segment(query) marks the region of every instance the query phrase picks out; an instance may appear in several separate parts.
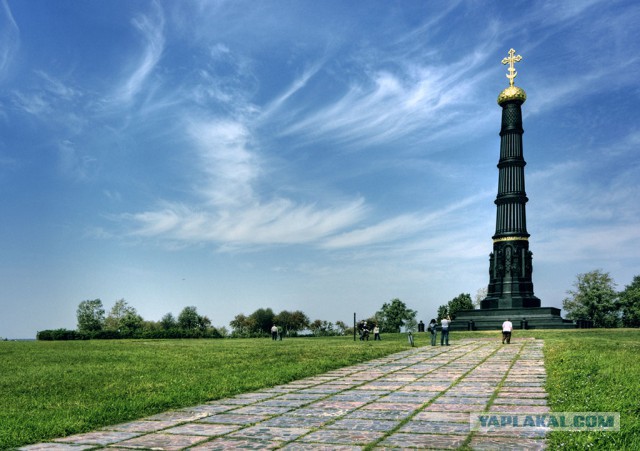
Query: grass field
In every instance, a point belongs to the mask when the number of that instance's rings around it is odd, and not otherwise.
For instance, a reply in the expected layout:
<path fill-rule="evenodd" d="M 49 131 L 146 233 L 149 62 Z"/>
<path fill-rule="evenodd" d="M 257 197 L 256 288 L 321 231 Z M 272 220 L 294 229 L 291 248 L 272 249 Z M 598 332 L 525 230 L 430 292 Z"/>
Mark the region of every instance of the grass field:
<path fill-rule="evenodd" d="M 41 342 L 0 342 L 0 450 L 80 432 L 94 430 L 102 426 L 131 420 L 174 408 L 183 407 L 287 382 L 406 349 L 408 345 L 404 334 L 385 335 L 382 342 L 354 342 L 351 337 L 303 338 L 274 342 L 268 339 Z M 514 331 L 514 341 L 523 336 L 545 339 L 545 363 L 548 375 L 547 389 L 552 410 L 558 412 L 583 411 L 620 412 L 622 427 L 619 433 L 556 432 L 550 435 L 550 449 L 640 449 L 640 330 L 612 330 Z M 494 332 L 454 332 L 451 340 L 498 334 Z M 416 346 L 427 345 L 427 335 L 416 336 Z"/>
<path fill-rule="evenodd" d="M 408 347 L 405 334 L 385 335 L 382 342 L 354 342 L 352 337 L 300 338 L 275 342 L 269 339 L 187 340 L 114 340 L 39 342 L 0 342 L 0 450 L 81 432 L 90 431 L 109 424 L 115 424 L 179 407 L 183 407 L 287 382 L 397 352 Z"/>

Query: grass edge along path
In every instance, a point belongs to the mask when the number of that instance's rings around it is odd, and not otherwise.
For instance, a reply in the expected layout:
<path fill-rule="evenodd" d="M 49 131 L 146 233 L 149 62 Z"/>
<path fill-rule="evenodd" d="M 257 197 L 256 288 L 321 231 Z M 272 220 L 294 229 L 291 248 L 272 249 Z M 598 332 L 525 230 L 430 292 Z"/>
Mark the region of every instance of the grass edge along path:
<path fill-rule="evenodd" d="M 406 334 L 385 334 L 382 341 L 358 342 L 349 337 L 303 338 L 274 341 L 266 339 L 201 340 L 120 340 L 61 342 L 0 342 L 0 394 L 0 449 L 7 449 L 90 431 L 143 417 L 277 385 L 381 357 L 407 349 Z"/>

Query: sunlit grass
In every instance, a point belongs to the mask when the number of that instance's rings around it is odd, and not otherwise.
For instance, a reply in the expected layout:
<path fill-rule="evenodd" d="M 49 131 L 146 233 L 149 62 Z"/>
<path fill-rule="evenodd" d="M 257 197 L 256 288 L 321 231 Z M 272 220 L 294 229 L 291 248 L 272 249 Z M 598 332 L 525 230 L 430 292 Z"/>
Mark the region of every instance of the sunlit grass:
<path fill-rule="evenodd" d="M 0 449 L 6 449 L 135 419 L 172 409 L 183 407 L 287 382 L 407 349 L 406 334 L 384 335 L 382 342 L 355 342 L 349 337 L 303 338 L 274 342 L 269 339 L 42 342 L 0 342 Z M 556 412 L 588 411 L 605 412 L 620 412 L 622 425 L 620 433 L 576 432 L 553 432 L 549 440 L 549 449 L 640 449 L 640 330 L 619 329 L 593 330 L 552 330 L 514 331 L 512 344 L 522 337 L 543 338 L 550 407 Z M 451 332 L 452 343 L 461 338 L 490 337 L 501 340 L 499 332 Z M 429 337 L 425 334 L 416 334 L 416 346 L 427 345 Z"/>
<path fill-rule="evenodd" d="M 382 342 L 354 342 L 352 337 L 302 338 L 274 342 L 269 339 L 197 340 L 138 340 L 43 342 L 0 342 L 0 450 L 81 432 L 90 431 L 106 425 L 132 420 L 175 408 L 184 407 L 245 392 L 276 385 L 393 353 L 407 348 L 406 335 L 385 335 Z"/>

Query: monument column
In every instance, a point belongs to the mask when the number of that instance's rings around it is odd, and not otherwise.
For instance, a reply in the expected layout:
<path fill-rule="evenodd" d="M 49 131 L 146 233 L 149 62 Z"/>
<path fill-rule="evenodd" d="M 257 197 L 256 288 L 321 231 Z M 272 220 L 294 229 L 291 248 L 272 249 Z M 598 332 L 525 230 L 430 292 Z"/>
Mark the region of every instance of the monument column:
<path fill-rule="evenodd" d="M 529 235 L 526 225 L 526 204 L 528 200 L 525 189 L 524 168 L 526 164 L 523 155 L 522 137 L 523 133 L 521 106 L 526 100 L 526 92 L 513 84 L 517 73 L 513 65 L 522 59 L 512 48 L 508 57 L 502 60 L 502 64 L 509 64 L 507 77 L 510 81 L 510 85 L 498 95 L 498 103 L 502 108 L 502 115 L 498 186 L 498 192 L 495 202 L 497 207 L 495 233 L 493 237 L 493 251 L 490 255 L 489 275 L 490 279 L 486 298 L 481 301 L 480 309 L 541 307 L 541 300 L 534 296 L 532 277 L 532 254 L 529 248 Z"/>

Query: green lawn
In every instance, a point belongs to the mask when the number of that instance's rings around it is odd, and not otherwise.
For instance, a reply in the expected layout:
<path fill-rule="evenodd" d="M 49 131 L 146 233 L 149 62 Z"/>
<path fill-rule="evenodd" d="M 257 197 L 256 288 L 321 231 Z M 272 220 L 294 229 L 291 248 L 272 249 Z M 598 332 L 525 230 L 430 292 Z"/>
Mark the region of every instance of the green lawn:
<path fill-rule="evenodd" d="M 94 430 L 102 426 L 131 420 L 179 407 L 183 407 L 287 382 L 407 349 L 405 334 L 387 335 L 382 342 L 355 342 L 349 337 L 286 339 L 279 343 L 266 339 L 204 340 L 159 340 L 51 342 L 0 342 L 0 450 L 80 432 Z M 557 432 L 550 435 L 550 449 L 640 449 L 640 330 L 611 330 L 514 331 L 513 342 L 524 336 L 544 339 L 545 364 L 548 376 L 547 389 L 552 410 L 558 412 L 585 411 L 620 412 L 622 428 L 620 433 Z M 499 340 L 499 332 L 453 332 L 451 339 L 494 336 Z M 416 335 L 416 346 L 427 345 L 428 335 Z"/>
<path fill-rule="evenodd" d="M 300 338 L 275 342 L 269 339 L 185 340 L 115 340 L 36 342 L 0 342 L 0 450 L 67 435 L 94 430 L 102 426 L 128 421 L 175 408 L 196 405 L 203 402 L 276 385 L 408 349 L 406 336 L 385 334 L 381 342 L 354 342 L 352 337 Z"/>

